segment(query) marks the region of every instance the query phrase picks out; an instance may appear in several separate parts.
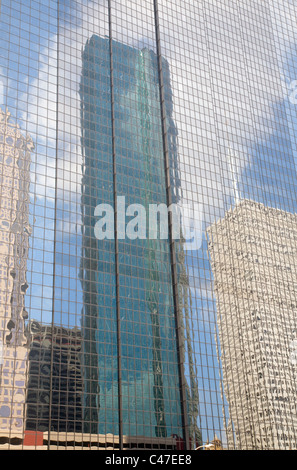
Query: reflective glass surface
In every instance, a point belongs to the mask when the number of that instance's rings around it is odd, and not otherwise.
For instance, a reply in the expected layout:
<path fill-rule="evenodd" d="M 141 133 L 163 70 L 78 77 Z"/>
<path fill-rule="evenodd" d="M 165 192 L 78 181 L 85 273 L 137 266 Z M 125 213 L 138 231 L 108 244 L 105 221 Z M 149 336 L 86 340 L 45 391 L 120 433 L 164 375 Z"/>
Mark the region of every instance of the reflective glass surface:
<path fill-rule="evenodd" d="M 77 449 L 243 449 L 291 449 L 297 447 L 297 413 L 295 397 L 297 382 L 297 296 L 296 133 L 297 115 L 296 8 L 293 0 L 183 0 L 48 0 L 0 0 L 0 449 Z"/>

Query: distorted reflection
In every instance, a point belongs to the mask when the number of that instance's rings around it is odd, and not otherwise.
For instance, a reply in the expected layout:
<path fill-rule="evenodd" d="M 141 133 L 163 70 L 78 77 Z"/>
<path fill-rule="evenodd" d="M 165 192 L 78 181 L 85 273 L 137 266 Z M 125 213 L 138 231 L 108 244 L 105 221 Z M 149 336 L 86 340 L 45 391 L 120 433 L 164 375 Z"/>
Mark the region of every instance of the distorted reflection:
<path fill-rule="evenodd" d="M 0 226 L 1 233 L 0 246 L 0 270 L 1 274 L 0 289 L 1 303 L 0 301 L 1 359 L 0 420 L 0 433 L 17 437 L 22 437 L 24 422 L 24 407 L 26 391 L 27 353 L 26 342 L 24 334 L 24 322 L 28 315 L 25 309 L 24 297 L 28 286 L 26 280 L 27 262 L 31 229 L 29 223 L 29 194 L 31 153 L 33 149 L 32 139 L 22 133 L 17 125 L 12 122 L 9 111 L 0 111 L 0 156 L 1 166 L 0 209 L 1 213 Z"/>
<path fill-rule="evenodd" d="M 138 203 L 146 207 L 151 203 L 159 204 L 166 201 L 166 196 L 157 55 L 148 49 L 139 50 L 113 40 L 113 68 L 111 77 L 110 46 L 109 39 L 93 36 L 86 44 L 83 54 L 83 65 L 80 92 L 82 103 L 82 145 L 84 153 L 82 189 L 83 239 L 81 274 L 84 296 L 83 334 L 85 361 L 84 378 L 89 385 L 85 395 L 85 427 L 89 419 L 91 432 L 98 432 L 98 411 L 100 432 L 115 432 L 118 426 L 118 392 L 122 397 L 123 435 L 138 435 L 165 438 L 171 435 L 182 436 L 180 400 L 177 385 L 179 381 L 173 300 L 171 289 L 170 247 L 167 241 L 136 239 L 132 241 L 120 239 L 118 247 L 119 265 L 115 264 L 116 247 L 113 240 L 98 241 L 94 236 L 95 219 L 93 210 L 101 202 L 114 205 L 114 192 L 125 197 L 126 205 Z M 170 90 L 170 75 L 167 62 L 162 60 L 166 95 L 166 117 L 168 121 L 169 149 L 172 181 L 178 185 L 178 172 L 176 130 L 172 117 L 172 96 Z M 118 306 L 121 319 L 120 344 L 117 335 L 116 298 L 116 269 L 119 269 L 120 283 L 118 294 L 120 301 Z M 121 383 L 118 391 L 118 357 L 121 357 Z M 111 108 L 111 78 L 114 89 L 114 109 Z M 197 400 L 197 392 L 190 391 L 188 399 Z M 112 128 L 116 134 L 113 149 Z M 196 383 L 193 373 L 190 387 Z M 113 172 L 116 171 L 116 189 Z M 193 411 L 193 403 L 188 410 Z"/>

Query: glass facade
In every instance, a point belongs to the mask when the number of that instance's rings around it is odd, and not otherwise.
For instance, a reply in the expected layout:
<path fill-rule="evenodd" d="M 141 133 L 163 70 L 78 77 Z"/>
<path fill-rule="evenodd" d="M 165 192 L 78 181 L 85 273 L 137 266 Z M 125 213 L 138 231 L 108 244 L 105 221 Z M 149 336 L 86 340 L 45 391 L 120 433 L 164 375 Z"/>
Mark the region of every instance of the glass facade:
<path fill-rule="evenodd" d="M 297 447 L 297 411 L 295 401 L 297 381 L 297 295 L 296 134 L 297 112 L 296 9 L 292 0 L 196 0 L 49 0 L 0 0 L 0 442 L 2 449 L 165 449 L 174 450 L 215 449 L 292 449 Z"/>

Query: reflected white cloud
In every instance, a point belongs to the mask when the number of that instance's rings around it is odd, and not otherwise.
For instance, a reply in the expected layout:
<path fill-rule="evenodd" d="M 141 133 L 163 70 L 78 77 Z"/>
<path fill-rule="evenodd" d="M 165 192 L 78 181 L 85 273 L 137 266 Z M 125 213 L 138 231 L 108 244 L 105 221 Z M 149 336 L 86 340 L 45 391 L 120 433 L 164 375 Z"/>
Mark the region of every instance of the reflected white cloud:
<path fill-rule="evenodd" d="M 178 129 L 181 178 L 184 202 L 203 204 L 205 223 L 210 223 L 225 210 L 226 202 L 234 198 L 234 173 L 240 185 L 240 175 L 250 159 L 251 147 L 256 135 L 258 139 L 272 132 L 271 122 L 273 115 L 272 104 L 284 99 L 283 82 L 280 75 L 279 58 L 274 47 L 274 36 L 283 46 L 283 51 L 290 49 L 289 34 L 284 34 L 283 23 L 291 24 L 296 16 L 294 5 L 290 0 L 273 2 L 245 1 L 237 5 L 210 0 L 203 2 L 194 2 L 187 0 L 181 6 L 179 1 L 161 0 L 159 6 L 162 53 L 169 63 L 174 106 L 173 117 Z M 81 190 L 80 184 L 82 156 L 81 142 L 79 85 L 81 76 L 81 54 L 87 40 L 94 34 L 101 36 L 108 35 L 108 13 L 106 1 L 77 1 L 70 3 L 57 34 L 51 38 L 46 50 L 41 51 L 41 64 L 38 77 L 30 86 L 28 111 L 23 116 L 31 136 L 35 134 L 38 142 L 57 141 L 59 146 L 57 180 L 53 176 L 53 166 L 48 167 L 46 155 L 36 161 L 36 182 L 52 188 L 56 184 L 76 202 Z M 141 5 L 135 0 L 120 0 L 112 2 L 113 39 L 137 47 L 144 47 L 154 44 L 155 38 L 153 10 L 151 3 Z M 228 157 L 230 151 L 236 156 L 232 171 Z M 246 28 L 242 18 L 249 18 L 254 27 Z M 261 8 L 262 18 L 257 18 L 254 13 L 255 7 Z M 267 17 L 266 24 L 272 27 L 263 32 L 263 18 Z M 270 38 L 262 49 L 263 37 Z M 45 175 L 40 169 L 41 164 L 46 167 Z M 285 16 L 278 20 L 279 10 Z M 67 15 L 71 14 L 72 21 L 67 21 Z M 253 38 L 248 37 L 249 31 L 253 31 Z M 223 34 L 232 28 L 232 34 Z"/>
<path fill-rule="evenodd" d="M 10 83 L 6 76 L 6 75 L 2 67 L 0 67 L 0 106 L 1 106 L 5 107 L 6 101 L 6 91 L 8 86 L 10 86 Z"/>

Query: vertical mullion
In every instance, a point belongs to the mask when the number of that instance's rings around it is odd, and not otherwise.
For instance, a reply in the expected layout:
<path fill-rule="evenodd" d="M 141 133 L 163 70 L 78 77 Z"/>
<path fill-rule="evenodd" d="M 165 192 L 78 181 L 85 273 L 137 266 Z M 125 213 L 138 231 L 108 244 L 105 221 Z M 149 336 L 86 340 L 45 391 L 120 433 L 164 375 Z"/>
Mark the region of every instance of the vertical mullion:
<path fill-rule="evenodd" d="M 49 415 L 48 438 L 48 450 L 50 450 L 50 435 L 51 431 L 52 411 L 52 388 L 53 374 L 54 340 L 54 329 L 55 323 L 54 319 L 55 315 L 55 284 L 56 258 L 57 218 L 58 185 L 58 154 L 59 150 L 58 136 L 59 120 L 58 122 L 59 85 L 59 7 L 60 5 L 59 0 L 57 0 L 57 66 L 56 89 L 56 143 L 55 182 L 55 199 L 54 222 L 54 229 L 53 252 L 53 283 L 52 306 L 51 334 L 51 349 L 50 372 L 50 378 L 49 385 L 50 383 L 49 398 Z"/>
<path fill-rule="evenodd" d="M 119 430 L 119 447 L 121 451 L 123 448 L 123 429 L 122 406 L 122 382 L 121 349 L 121 335 L 120 312 L 120 302 L 119 287 L 120 283 L 119 274 L 119 255 L 118 238 L 117 215 L 118 210 L 117 203 L 117 179 L 116 156 L 115 131 L 114 93 L 113 66 L 113 57 L 112 34 L 111 0 L 108 0 L 108 12 L 109 30 L 110 74 L 110 83 L 111 109 L 112 143 L 113 174 L 114 200 L 114 230 L 115 252 L 115 267 L 116 289 L 116 307 L 117 329 L 117 355 L 118 377 L 118 408 Z"/>

